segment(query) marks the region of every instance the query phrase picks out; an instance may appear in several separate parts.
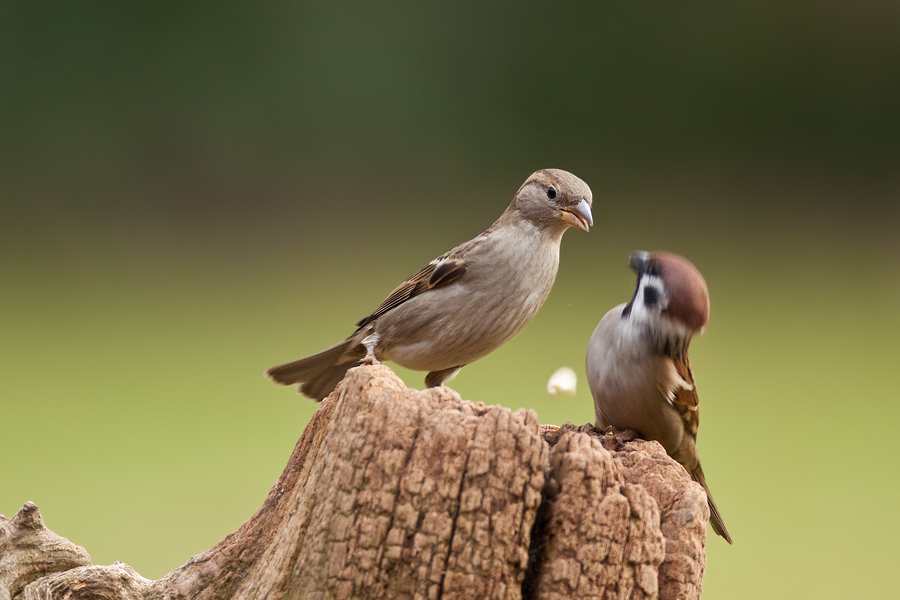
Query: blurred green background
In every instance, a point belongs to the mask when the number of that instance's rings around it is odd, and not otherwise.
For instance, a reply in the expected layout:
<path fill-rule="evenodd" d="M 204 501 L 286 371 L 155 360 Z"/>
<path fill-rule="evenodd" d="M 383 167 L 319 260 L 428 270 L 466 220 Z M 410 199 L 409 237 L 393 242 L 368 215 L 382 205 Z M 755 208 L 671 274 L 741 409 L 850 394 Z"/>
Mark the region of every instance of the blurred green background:
<path fill-rule="evenodd" d="M 900 7 L 888 1 L 825 1 L 737 3 L 353 3 L 216 5 L 208 3 L 0 3 L 0 512 L 11 517 L 27 499 L 37 502 L 50 528 L 87 548 L 97 565 L 123 560 L 147 577 L 158 578 L 234 530 L 260 506 L 316 405 L 262 378 L 264 368 L 314 352 L 343 338 L 399 282 L 433 257 L 483 231 L 504 209 L 521 182 L 538 167 L 562 167 L 584 178 L 594 189 L 594 229 L 565 235 L 557 285 L 540 314 L 518 337 L 486 359 L 464 369 L 452 384 L 465 398 L 537 410 L 543 422 L 589 422 L 594 416 L 583 374 L 584 346 L 599 317 L 633 292 L 626 254 L 633 249 L 665 249 L 686 254 L 704 273 L 712 293 L 712 322 L 691 350 L 703 407 L 700 449 L 708 479 L 736 545 L 709 539 L 705 598 L 884 597 L 896 592 L 890 572 L 900 553 L 900 456 L 893 442 L 900 418 L 896 377 L 900 355 Z M 546 379 L 561 364 L 577 369 L 581 385 L 574 399 L 547 399 Z M 397 370 L 409 385 L 421 387 L 424 374 Z"/>

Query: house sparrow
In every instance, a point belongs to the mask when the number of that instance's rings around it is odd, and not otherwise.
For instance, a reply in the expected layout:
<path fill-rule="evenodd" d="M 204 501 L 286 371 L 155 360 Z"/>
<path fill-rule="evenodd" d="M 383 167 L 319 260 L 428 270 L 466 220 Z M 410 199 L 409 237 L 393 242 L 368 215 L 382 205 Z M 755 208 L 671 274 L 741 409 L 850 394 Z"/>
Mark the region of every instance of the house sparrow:
<path fill-rule="evenodd" d="M 336 386 L 348 369 L 364 361 L 391 360 L 411 370 L 429 371 L 424 383 L 430 388 L 448 381 L 464 366 L 485 356 L 509 340 L 530 321 L 549 294 L 558 269 L 560 243 L 563 233 L 571 226 L 587 231 L 592 224 L 592 191 L 582 180 L 568 172 L 556 169 L 547 169 L 534 172 L 519 189 L 508 208 L 489 229 L 430 262 L 395 289 L 373 313 L 357 322 L 357 330 L 345 340 L 312 356 L 271 368 L 265 374 L 281 385 L 299 384 L 299 392 L 318 401 L 324 399 Z"/>
<path fill-rule="evenodd" d="M 634 252 L 630 258 L 630 265 L 638 274 L 637 287 L 631 302 L 614 307 L 601 320 L 590 338 L 586 359 L 587 377 L 594 399 L 597 428 L 602 429 L 612 426 L 621 430 L 632 429 L 643 439 L 659 441 L 672 458 L 678 461 L 706 491 L 711 514 L 710 521 L 714 531 L 730 543 L 731 539 L 707 486 L 696 448 L 696 439 L 699 422 L 699 402 L 688 357 L 688 346 L 693 335 L 703 331 L 709 316 L 709 299 L 707 286 L 700 272 L 684 257 L 664 252 Z"/>

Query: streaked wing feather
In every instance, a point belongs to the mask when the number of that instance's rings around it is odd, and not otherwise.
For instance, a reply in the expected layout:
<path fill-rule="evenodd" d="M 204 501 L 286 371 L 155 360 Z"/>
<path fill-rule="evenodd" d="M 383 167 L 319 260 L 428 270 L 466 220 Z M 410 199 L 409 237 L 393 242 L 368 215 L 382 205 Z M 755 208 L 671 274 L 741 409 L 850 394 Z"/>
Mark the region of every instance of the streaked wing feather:
<path fill-rule="evenodd" d="M 393 290 L 377 309 L 370 315 L 356 322 L 357 327 L 361 328 L 410 299 L 429 290 L 444 286 L 457 280 L 465 273 L 466 267 L 465 261 L 460 258 L 462 246 L 433 260 Z"/>
<path fill-rule="evenodd" d="M 683 359 L 673 360 L 676 370 L 681 378 L 690 385 L 690 389 L 681 388 L 677 389 L 672 403 L 681 416 L 689 432 L 696 438 L 699 425 L 699 399 L 688 357 L 685 353 Z"/>
<path fill-rule="evenodd" d="M 428 282 L 428 290 L 451 283 L 461 277 L 465 272 L 466 267 L 464 260 L 448 258 L 435 265 Z"/>

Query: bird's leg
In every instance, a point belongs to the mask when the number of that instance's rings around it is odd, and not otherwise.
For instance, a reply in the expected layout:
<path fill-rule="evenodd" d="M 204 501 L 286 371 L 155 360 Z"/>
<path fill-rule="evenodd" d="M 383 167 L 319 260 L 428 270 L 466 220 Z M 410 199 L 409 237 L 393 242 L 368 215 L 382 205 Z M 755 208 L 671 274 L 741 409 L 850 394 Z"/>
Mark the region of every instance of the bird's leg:
<path fill-rule="evenodd" d="M 439 371 L 429 372 L 426 377 L 425 380 L 426 387 L 430 388 L 440 386 L 450 381 L 459 371 L 463 367 L 462 366 L 453 367 Z"/>
<path fill-rule="evenodd" d="M 366 349 L 366 356 L 361 360 L 361 364 L 368 365 L 380 364 L 380 362 L 375 355 L 375 348 L 378 344 L 380 340 L 380 336 L 374 332 L 362 340 L 362 344 Z"/>

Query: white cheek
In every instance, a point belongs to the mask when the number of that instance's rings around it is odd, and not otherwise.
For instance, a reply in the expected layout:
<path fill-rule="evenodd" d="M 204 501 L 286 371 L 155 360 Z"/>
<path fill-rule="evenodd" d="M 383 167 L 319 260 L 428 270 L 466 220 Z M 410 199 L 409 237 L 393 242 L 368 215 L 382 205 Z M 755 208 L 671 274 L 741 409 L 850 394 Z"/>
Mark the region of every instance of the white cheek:
<path fill-rule="evenodd" d="M 631 310 L 632 318 L 640 322 L 648 322 L 658 320 L 660 314 L 667 304 L 663 283 L 659 277 L 654 275 L 644 275 L 641 279 Z M 649 287 L 656 289 L 658 294 L 658 300 L 654 305 L 648 307 L 645 303 L 645 290 Z"/>

